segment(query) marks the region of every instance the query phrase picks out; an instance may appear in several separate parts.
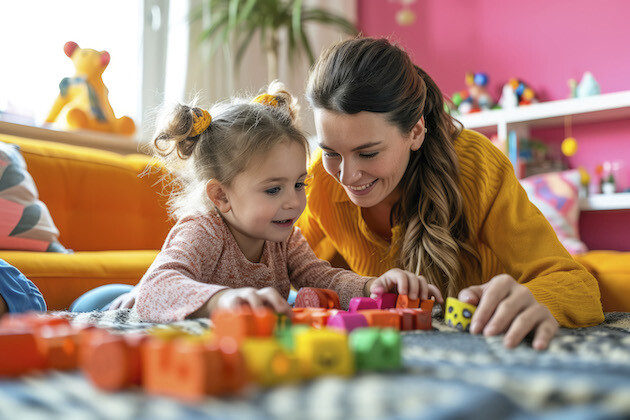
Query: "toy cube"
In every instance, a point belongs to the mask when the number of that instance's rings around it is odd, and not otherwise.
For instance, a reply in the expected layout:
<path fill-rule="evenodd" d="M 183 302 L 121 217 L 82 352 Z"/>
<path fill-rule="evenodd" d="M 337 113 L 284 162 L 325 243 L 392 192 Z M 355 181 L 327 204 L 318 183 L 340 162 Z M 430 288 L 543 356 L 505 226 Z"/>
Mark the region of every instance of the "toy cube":
<path fill-rule="evenodd" d="M 378 309 L 374 310 L 363 310 L 356 312 L 364 315 L 370 327 L 377 327 L 384 328 L 389 327 L 397 329 L 401 328 L 400 327 L 400 318 L 398 314 L 391 312 L 387 310 L 381 310 Z"/>
<path fill-rule="evenodd" d="M 399 319 L 399 329 L 402 331 L 409 331 L 415 329 L 415 313 L 408 309 L 397 308 L 393 308 L 388 310 L 398 315 Z"/>
<path fill-rule="evenodd" d="M 340 309 L 340 305 L 339 298 L 336 292 L 326 289 L 306 287 L 301 287 L 297 294 L 295 302 L 295 308 L 308 307 L 317 307 L 329 309 Z"/>
<path fill-rule="evenodd" d="M 308 378 L 329 374 L 336 375 L 349 376 L 354 373 L 354 362 L 348 346 L 348 336 L 344 333 L 331 329 L 326 328 L 324 329 L 310 329 L 297 332 L 294 338 L 295 342 L 295 354 L 299 360 L 301 372 L 303 377 Z"/>
<path fill-rule="evenodd" d="M 398 295 L 393 293 L 383 293 L 381 296 L 376 299 L 377 307 L 379 309 L 386 309 L 395 308 L 398 297 Z"/>
<path fill-rule="evenodd" d="M 446 324 L 461 331 L 469 331 L 470 324 L 474 313 L 476 309 L 475 305 L 470 304 L 463 302 L 451 297 L 446 298 L 445 320 Z"/>
<path fill-rule="evenodd" d="M 30 331 L 19 330 L 15 331 L 5 329 L 0 331 L 0 376 L 18 376 L 33 371 L 44 369 L 46 366 L 46 357 L 37 344 L 36 338 L 34 333 Z"/>
<path fill-rule="evenodd" d="M 356 312 L 360 310 L 378 309 L 377 303 L 374 299 L 367 297 L 353 297 L 349 303 L 349 312 Z"/>
<path fill-rule="evenodd" d="M 297 358 L 293 355 L 288 353 L 285 348 L 281 346 L 280 342 L 272 338 L 249 338 L 243 341 L 241 349 L 250 375 L 255 382 L 263 386 L 270 386 L 288 382 L 294 382 L 300 379 L 299 364 Z"/>
<path fill-rule="evenodd" d="M 408 295 L 398 295 L 395 307 L 400 309 L 413 308 L 418 308 L 420 303 L 420 299 L 410 299 Z"/>
<path fill-rule="evenodd" d="M 419 307 L 424 311 L 432 312 L 432 311 L 434 304 L 434 300 L 430 299 L 422 299 L 421 298 Z"/>
<path fill-rule="evenodd" d="M 358 328 L 351 332 L 349 337 L 350 345 L 355 359 L 357 370 L 362 371 L 387 371 L 400 369 L 402 365 L 401 346 L 401 340 L 399 332 L 396 330 L 388 328 L 381 329 L 377 328 Z"/>
<path fill-rule="evenodd" d="M 359 313 L 353 313 L 339 312 L 328 319 L 327 326 L 331 328 L 337 328 L 349 332 L 356 328 L 369 326 L 365 317 L 365 316 Z"/>

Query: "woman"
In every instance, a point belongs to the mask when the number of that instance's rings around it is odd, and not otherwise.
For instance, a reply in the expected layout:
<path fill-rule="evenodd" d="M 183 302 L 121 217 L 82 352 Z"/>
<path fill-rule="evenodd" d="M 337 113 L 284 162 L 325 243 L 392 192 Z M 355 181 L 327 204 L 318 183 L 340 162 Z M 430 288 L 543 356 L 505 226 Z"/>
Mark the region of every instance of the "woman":
<path fill-rule="evenodd" d="M 549 223 L 529 200 L 521 187 L 507 158 L 484 137 L 476 132 L 461 129 L 445 110 L 442 94 L 431 78 L 412 62 L 408 54 L 384 39 L 360 38 L 341 42 L 331 47 L 320 56 L 309 77 L 307 96 L 314 110 L 317 133 L 322 153 L 313 163 L 307 209 L 298 223 L 305 237 L 320 258 L 331 259 L 336 252 L 343 257 L 351 269 L 361 275 L 377 275 L 395 266 L 422 275 L 446 296 L 453 296 L 478 306 L 471 323 L 471 332 L 492 335 L 505 333 L 504 344 L 513 348 L 533 332 L 533 348 L 545 349 L 560 325 L 567 327 L 591 326 L 604 321 L 596 279 L 575 262 L 559 242 Z"/>

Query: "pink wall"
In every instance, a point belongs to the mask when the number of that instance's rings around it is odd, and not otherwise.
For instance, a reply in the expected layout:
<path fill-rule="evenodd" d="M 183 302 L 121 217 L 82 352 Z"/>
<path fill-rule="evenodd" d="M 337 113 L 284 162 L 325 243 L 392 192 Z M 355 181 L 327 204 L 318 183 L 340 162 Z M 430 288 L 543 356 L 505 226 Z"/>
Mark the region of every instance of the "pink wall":
<path fill-rule="evenodd" d="M 396 24 L 396 13 L 403 8 L 400 1 L 358 0 L 359 27 L 366 36 L 385 36 L 397 42 L 410 53 L 415 62 L 426 70 L 447 95 L 465 88 L 464 75 L 467 71 L 484 71 L 490 76 L 489 91 L 498 100 L 502 85 L 513 76 L 528 82 L 541 101 L 563 99 L 570 93 L 566 82 L 571 78 L 580 79 L 585 71 L 591 71 L 600 85 L 602 93 L 630 90 L 630 24 L 630 0 L 530 0 L 525 2 L 490 0 L 419 0 L 410 6 L 416 15 L 416 20 L 410 27 Z M 606 160 L 619 160 L 621 167 L 617 181 L 621 189 L 630 188 L 630 120 L 572 126 L 572 134 L 578 141 L 578 152 L 568 161 L 572 167 L 583 166 L 593 174 L 596 166 Z M 630 211 L 615 212 L 592 212 L 582 218 L 580 225 L 585 243 L 595 249 L 603 248 L 630 251 Z M 544 140 L 557 149 L 565 135 L 563 127 L 532 132 L 532 136 Z"/>

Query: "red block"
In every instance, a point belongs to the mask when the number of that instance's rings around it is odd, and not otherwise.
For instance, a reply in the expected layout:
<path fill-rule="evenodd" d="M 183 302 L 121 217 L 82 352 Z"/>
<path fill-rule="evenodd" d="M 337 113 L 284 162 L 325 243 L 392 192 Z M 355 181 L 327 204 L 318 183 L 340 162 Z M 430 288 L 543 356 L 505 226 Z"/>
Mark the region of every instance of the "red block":
<path fill-rule="evenodd" d="M 18 376 L 33 371 L 44 369 L 46 366 L 46 360 L 45 356 L 41 351 L 37 343 L 34 333 L 29 331 L 20 331 L 0 330 L 0 376 Z"/>
<path fill-rule="evenodd" d="M 395 308 L 398 295 L 393 293 L 385 293 L 376 299 L 378 309 L 386 309 Z"/>
<path fill-rule="evenodd" d="M 381 310 L 378 309 L 374 310 L 361 310 L 356 313 L 365 316 L 369 326 L 374 327 L 384 328 L 389 327 L 397 329 L 400 329 L 400 318 L 398 314 L 387 310 Z"/>

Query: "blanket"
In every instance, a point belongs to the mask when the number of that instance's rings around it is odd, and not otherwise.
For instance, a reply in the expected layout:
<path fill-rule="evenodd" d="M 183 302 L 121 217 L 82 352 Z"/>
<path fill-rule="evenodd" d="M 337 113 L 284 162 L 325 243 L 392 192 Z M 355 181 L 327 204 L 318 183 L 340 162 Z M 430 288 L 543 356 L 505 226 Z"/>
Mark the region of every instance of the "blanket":
<path fill-rule="evenodd" d="M 198 404 L 185 404 L 173 399 L 150 396 L 137 389 L 114 393 L 105 393 L 95 388 L 78 372 L 46 372 L 17 379 L 0 381 L 0 418 L 162 419 L 166 418 L 269 419 L 291 418 L 318 419 L 454 419 L 522 419 L 531 418 L 554 419 L 615 419 L 630 418 L 630 313 L 607 313 L 605 323 L 594 327 L 578 329 L 561 329 L 547 351 L 534 351 L 528 341 L 511 350 L 503 347 L 501 337 L 483 337 L 460 332 L 447 326 L 440 317 L 433 319 L 434 331 L 402 332 L 404 369 L 399 372 L 383 374 L 358 374 L 351 378 L 323 377 L 296 385 L 262 389 L 252 386 L 236 396 L 220 398 L 210 397 Z M 89 323 L 121 333 L 165 327 L 160 324 L 142 323 L 132 309 L 81 314 L 59 313 L 77 323 Z M 175 323 L 181 328 L 192 333 L 201 333 L 209 327 L 209 320 L 199 319 Z"/>

